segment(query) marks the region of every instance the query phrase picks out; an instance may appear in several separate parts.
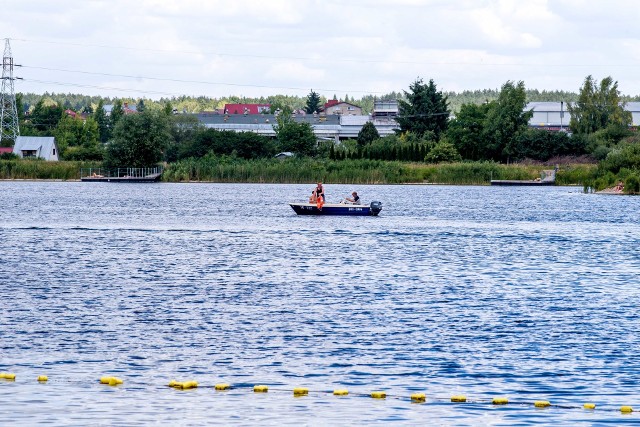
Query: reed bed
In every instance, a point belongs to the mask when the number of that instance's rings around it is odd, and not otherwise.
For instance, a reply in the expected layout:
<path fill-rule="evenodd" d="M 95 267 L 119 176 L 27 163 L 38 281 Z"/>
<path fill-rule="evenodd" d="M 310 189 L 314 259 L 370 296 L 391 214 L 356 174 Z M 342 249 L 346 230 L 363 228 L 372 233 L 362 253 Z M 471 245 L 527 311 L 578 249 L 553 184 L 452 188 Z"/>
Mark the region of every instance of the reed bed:
<path fill-rule="evenodd" d="M 17 160 L 0 160 L 0 179 L 22 179 L 45 180 L 80 180 L 80 168 L 96 167 L 100 167 L 100 163 L 96 162 L 88 162 L 66 161 L 50 162 L 42 160 L 19 159 Z"/>
<path fill-rule="evenodd" d="M 306 183 L 318 181 L 337 184 L 385 184 L 424 183 L 458 185 L 489 185 L 491 179 L 525 180 L 539 178 L 542 171 L 551 166 L 533 165 L 504 165 L 492 162 L 480 162 L 431 164 L 361 159 L 351 160 L 322 160 L 307 158 L 245 160 L 237 158 L 208 156 L 203 158 L 190 158 L 166 165 L 162 179 L 166 182 L 187 182 L 191 181 L 241 183 Z M 71 161 L 49 162 L 38 160 L 0 160 L 0 179 L 18 179 L 79 180 L 81 168 L 100 167 L 100 163 Z M 557 185 L 582 185 L 594 177 L 597 165 L 562 165 L 557 175 Z"/>

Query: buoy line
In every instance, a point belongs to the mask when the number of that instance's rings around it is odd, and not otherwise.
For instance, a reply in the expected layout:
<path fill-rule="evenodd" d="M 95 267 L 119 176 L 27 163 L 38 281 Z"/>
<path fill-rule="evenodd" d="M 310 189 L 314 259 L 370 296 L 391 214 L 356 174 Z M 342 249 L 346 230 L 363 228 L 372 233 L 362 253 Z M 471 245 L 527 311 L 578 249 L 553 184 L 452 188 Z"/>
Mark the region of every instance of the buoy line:
<path fill-rule="evenodd" d="M 179 390 L 206 389 L 212 389 L 219 392 L 226 392 L 231 390 L 252 389 L 254 393 L 283 392 L 291 393 L 295 397 L 303 397 L 312 394 L 318 394 L 333 395 L 340 398 L 347 396 L 363 397 L 377 399 L 390 399 L 406 401 L 413 403 L 441 403 L 446 402 L 458 404 L 485 404 L 493 406 L 513 405 L 522 406 L 532 406 L 538 409 L 550 408 L 596 410 L 596 403 L 586 402 L 582 406 L 567 404 L 554 404 L 546 400 L 511 400 L 506 397 L 497 397 L 470 399 L 465 395 L 453 395 L 448 397 L 436 396 L 430 396 L 425 393 L 417 392 L 408 396 L 388 394 L 384 391 L 360 392 L 353 392 L 343 388 L 331 390 L 311 390 L 306 387 L 284 388 L 276 387 L 272 388 L 267 385 L 259 384 L 255 385 L 219 383 L 212 385 L 201 385 L 195 380 L 180 381 L 172 380 L 163 385 L 154 385 L 158 388 L 171 388 Z M 112 387 L 126 387 L 126 383 L 138 386 L 153 386 L 145 382 L 127 381 L 115 376 L 103 376 L 96 380 L 101 385 Z M 0 383 L 18 383 L 18 376 L 14 373 L 0 372 Z M 33 376 L 33 381 L 43 384 L 60 382 L 65 380 L 55 379 L 51 382 L 48 376 L 44 375 Z M 629 405 L 622 405 L 615 411 L 627 414 L 634 412 L 633 407 Z M 598 408 L 599 411 L 614 411 L 610 408 Z M 79 380 L 72 383 L 81 383 Z"/>

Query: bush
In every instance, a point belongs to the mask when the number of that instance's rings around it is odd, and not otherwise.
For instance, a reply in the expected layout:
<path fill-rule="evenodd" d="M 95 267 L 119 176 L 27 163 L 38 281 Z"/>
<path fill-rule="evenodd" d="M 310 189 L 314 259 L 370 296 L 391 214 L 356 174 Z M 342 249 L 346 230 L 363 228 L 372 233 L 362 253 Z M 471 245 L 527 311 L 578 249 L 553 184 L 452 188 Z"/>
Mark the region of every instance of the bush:
<path fill-rule="evenodd" d="M 601 161 L 605 159 L 611 150 L 610 148 L 604 145 L 597 145 L 593 150 L 591 154 L 596 160 Z"/>
<path fill-rule="evenodd" d="M 1 154 L 0 155 L 0 160 L 16 160 L 20 158 L 19 156 L 13 153 L 3 153 Z"/>
<path fill-rule="evenodd" d="M 637 174 L 636 176 L 635 174 L 627 177 L 627 178 L 624 182 L 624 192 L 630 194 L 640 194 L 640 179 Z"/>
<path fill-rule="evenodd" d="M 425 161 L 429 163 L 448 163 L 461 161 L 461 157 L 454 145 L 449 142 L 445 139 L 442 139 L 441 141 L 435 144 L 435 145 L 429 152 L 425 157 Z"/>

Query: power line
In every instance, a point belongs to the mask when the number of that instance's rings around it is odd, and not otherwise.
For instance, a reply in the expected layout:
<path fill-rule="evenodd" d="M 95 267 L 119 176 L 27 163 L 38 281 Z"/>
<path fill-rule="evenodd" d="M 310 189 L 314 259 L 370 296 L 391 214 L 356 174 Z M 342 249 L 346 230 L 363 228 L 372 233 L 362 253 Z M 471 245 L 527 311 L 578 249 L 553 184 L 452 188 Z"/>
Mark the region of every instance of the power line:
<path fill-rule="evenodd" d="M 113 87 L 83 84 L 62 82 L 41 80 L 24 78 L 23 80 L 37 83 L 60 86 L 65 86 L 78 87 L 99 89 L 108 90 L 112 90 L 124 92 L 143 93 L 156 95 L 175 96 L 173 97 L 185 96 L 184 92 L 180 94 L 167 92 L 146 90 Z"/>
<path fill-rule="evenodd" d="M 145 76 L 96 72 L 84 71 L 34 66 L 24 65 L 15 65 L 23 68 L 36 69 L 42 70 L 91 75 L 126 78 L 139 80 L 141 79 L 159 81 L 165 81 L 181 83 L 197 84 L 217 86 L 246 87 L 273 89 L 298 90 L 308 90 L 308 88 L 281 86 L 260 85 L 252 84 L 244 84 L 204 81 L 169 78 L 164 78 Z M 317 90 L 324 92 L 335 92 L 377 94 L 383 94 L 383 92 L 375 91 L 352 90 L 336 89 L 324 89 L 320 88 Z M 110 88 L 115 90 L 116 88 Z"/>
<path fill-rule="evenodd" d="M 163 49 L 141 48 L 126 46 L 118 46 L 101 44 L 79 43 L 53 41 L 18 38 L 13 38 L 12 40 L 30 43 L 36 43 L 83 47 L 125 50 L 147 52 L 155 52 L 176 54 L 177 53 L 184 53 L 196 55 L 201 55 L 205 54 L 224 57 L 241 57 L 261 59 L 280 60 L 295 60 L 317 62 L 342 62 L 351 63 L 384 64 L 423 65 L 463 65 L 521 67 L 523 66 L 528 67 L 536 66 L 543 67 L 638 67 L 640 63 L 630 64 L 605 64 L 601 63 L 591 64 L 577 64 L 571 63 L 553 64 L 537 62 L 533 63 L 514 63 L 475 61 L 412 61 L 354 58 L 344 58 L 334 57 L 328 58 L 296 56 L 259 55 L 206 51 L 196 51 Z"/>

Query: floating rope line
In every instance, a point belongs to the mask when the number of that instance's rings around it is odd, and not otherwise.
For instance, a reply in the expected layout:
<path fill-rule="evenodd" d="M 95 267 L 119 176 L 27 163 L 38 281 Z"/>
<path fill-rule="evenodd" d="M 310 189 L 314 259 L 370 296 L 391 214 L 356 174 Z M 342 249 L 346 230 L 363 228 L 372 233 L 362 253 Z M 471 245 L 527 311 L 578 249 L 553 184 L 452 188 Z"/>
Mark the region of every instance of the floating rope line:
<path fill-rule="evenodd" d="M 172 380 L 163 385 L 157 385 L 131 380 L 124 381 L 120 378 L 112 376 L 104 376 L 94 380 L 103 386 L 114 387 L 125 387 L 130 384 L 137 386 L 154 386 L 159 389 L 164 388 L 172 388 L 177 390 L 210 389 L 220 392 L 227 392 L 233 390 L 251 389 L 254 393 L 285 392 L 291 394 L 295 397 L 302 397 L 312 395 L 331 395 L 341 398 L 348 396 L 378 399 L 390 399 L 422 404 L 429 403 L 476 404 L 498 406 L 531 406 L 541 409 L 550 408 L 574 410 L 581 409 L 594 411 L 597 405 L 592 402 L 585 403 L 581 406 L 570 404 L 553 404 L 549 401 L 543 400 L 530 401 L 526 400 L 510 400 L 506 397 L 498 397 L 470 399 L 464 395 L 453 395 L 448 397 L 438 396 L 430 396 L 425 393 L 417 392 L 408 396 L 393 394 L 388 394 L 384 391 L 360 392 L 353 392 L 343 388 L 331 390 L 311 390 L 307 387 L 283 388 L 277 387 L 271 388 L 267 385 L 253 385 L 245 383 L 233 385 L 226 383 L 219 383 L 212 385 L 201 385 L 195 380 L 180 381 Z M 34 376 L 33 381 L 43 384 L 58 383 L 63 382 L 67 383 L 82 384 L 86 382 L 54 379 L 51 381 L 47 375 Z M 0 372 L 0 385 L 4 383 L 18 383 L 18 376 L 14 373 Z M 634 412 L 633 406 L 623 405 L 619 409 L 605 408 L 598 408 L 599 411 L 614 411 L 627 414 Z"/>

